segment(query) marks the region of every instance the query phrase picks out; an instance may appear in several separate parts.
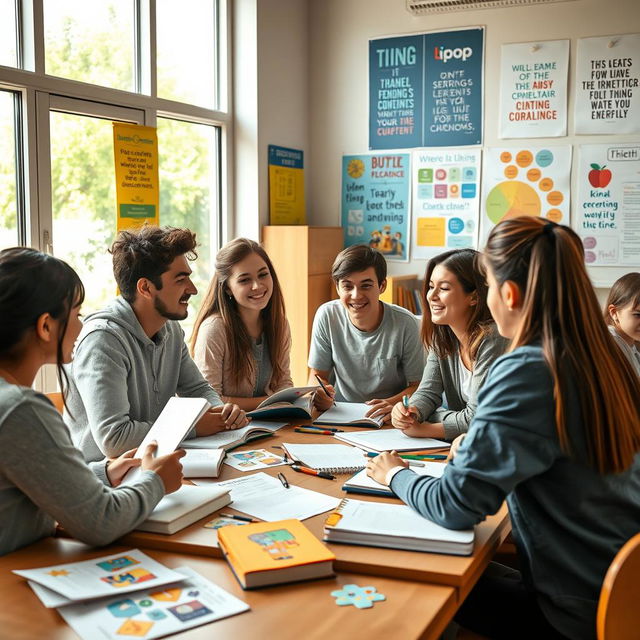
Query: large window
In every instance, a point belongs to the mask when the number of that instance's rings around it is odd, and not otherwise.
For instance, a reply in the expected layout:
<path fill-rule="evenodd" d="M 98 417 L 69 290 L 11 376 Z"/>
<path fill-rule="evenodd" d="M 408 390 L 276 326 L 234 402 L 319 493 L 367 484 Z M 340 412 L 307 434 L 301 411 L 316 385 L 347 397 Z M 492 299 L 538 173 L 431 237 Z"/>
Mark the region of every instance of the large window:
<path fill-rule="evenodd" d="M 213 257 L 221 242 L 222 218 L 226 216 L 228 184 L 221 184 L 221 176 L 231 180 L 227 159 L 221 160 L 230 121 L 225 92 L 228 75 L 226 0 L 191 0 L 183 4 L 170 0 L 0 0 L 0 248 L 24 243 L 65 259 L 80 273 L 87 291 L 85 313 L 102 307 L 116 292 L 108 249 L 116 235 L 116 201 L 111 122 L 135 123 L 158 128 L 160 189 L 160 224 L 192 228 L 197 234 L 199 258 L 193 266 L 195 281 L 200 293 L 193 303 L 185 329 L 188 336 L 198 303 L 210 280 Z"/>

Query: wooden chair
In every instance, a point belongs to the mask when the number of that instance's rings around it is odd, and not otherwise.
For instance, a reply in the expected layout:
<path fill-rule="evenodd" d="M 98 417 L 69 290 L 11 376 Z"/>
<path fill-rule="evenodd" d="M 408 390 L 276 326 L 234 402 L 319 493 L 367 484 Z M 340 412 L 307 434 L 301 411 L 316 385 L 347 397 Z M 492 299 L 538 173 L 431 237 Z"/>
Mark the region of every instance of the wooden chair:
<path fill-rule="evenodd" d="M 601 591 L 597 613 L 597 640 L 634 640 L 640 636 L 640 532 L 625 544 L 616 555 L 606 574 Z"/>
<path fill-rule="evenodd" d="M 54 405 L 58 411 L 62 414 L 64 407 L 63 400 L 63 396 L 61 392 L 53 392 L 45 394 Z"/>

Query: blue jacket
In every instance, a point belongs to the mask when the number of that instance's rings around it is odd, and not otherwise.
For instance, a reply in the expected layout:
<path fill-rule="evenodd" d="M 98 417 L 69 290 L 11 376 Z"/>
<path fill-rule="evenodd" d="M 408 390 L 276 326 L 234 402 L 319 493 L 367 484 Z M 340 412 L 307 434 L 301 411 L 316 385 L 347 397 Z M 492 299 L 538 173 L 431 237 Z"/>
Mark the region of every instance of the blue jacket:
<path fill-rule="evenodd" d="M 569 458 L 560 447 L 555 425 L 552 378 L 540 346 L 521 347 L 496 360 L 479 395 L 479 404 L 465 440 L 440 479 L 418 476 L 409 470 L 399 471 L 392 480 L 391 487 L 398 496 L 424 516 L 444 526 L 455 529 L 469 528 L 497 511 L 506 497 L 525 582 L 537 595 L 540 606 L 551 623 L 562 633 L 577 640 L 595 639 L 597 603 L 604 575 L 620 547 L 640 529 L 640 455 L 636 455 L 633 465 L 622 474 L 600 475 L 586 464 L 585 422 L 590 418 L 582 415 L 576 390 L 571 388 L 565 400 L 568 408 L 567 426 L 574 456 Z"/>

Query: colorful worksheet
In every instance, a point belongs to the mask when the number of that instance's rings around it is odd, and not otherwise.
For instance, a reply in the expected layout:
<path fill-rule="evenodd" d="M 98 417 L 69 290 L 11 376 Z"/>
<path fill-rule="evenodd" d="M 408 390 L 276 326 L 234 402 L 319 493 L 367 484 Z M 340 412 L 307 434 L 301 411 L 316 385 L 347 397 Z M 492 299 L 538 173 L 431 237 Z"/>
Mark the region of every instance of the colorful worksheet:
<path fill-rule="evenodd" d="M 124 597 L 116 597 L 62 607 L 58 611 L 65 620 L 83 640 L 113 639 L 118 640 L 127 637 L 141 638 L 151 640 L 183 631 L 249 610 L 250 606 L 208 580 L 189 567 L 181 567 L 176 570 L 183 580 L 180 584 L 161 589 L 146 589 Z"/>
<path fill-rule="evenodd" d="M 56 592 L 70 601 L 76 602 L 130 592 L 145 588 L 155 588 L 173 582 L 181 581 L 184 576 L 154 560 L 139 550 L 135 549 L 128 551 L 81 562 L 69 563 L 28 570 L 13 570 L 16 574 Z"/>
<path fill-rule="evenodd" d="M 412 259 L 428 259 L 444 251 L 451 249 L 476 248 L 479 221 L 480 183 L 480 165 L 481 151 L 477 149 L 451 148 L 435 148 L 414 151 L 412 161 L 412 181 L 413 187 L 412 210 Z"/>
<path fill-rule="evenodd" d="M 227 454 L 224 463 L 236 469 L 244 472 L 258 469 L 262 469 L 285 464 L 284 458 L 265 449 L 259 449 L 257 450 L 234 451 Z"/>
<path fill-rule="evenodd" d="M 481 210 L 480 249 L 484 246 L 490 230 L 502 220 L 524 215 L 544 217 L 552 221 L 569 225 L 570 217 L 570 195 L 571 145 L 563 146 L 535 147 L 489 148 L 485 150 L 483 161 L 483 201 Z"/>

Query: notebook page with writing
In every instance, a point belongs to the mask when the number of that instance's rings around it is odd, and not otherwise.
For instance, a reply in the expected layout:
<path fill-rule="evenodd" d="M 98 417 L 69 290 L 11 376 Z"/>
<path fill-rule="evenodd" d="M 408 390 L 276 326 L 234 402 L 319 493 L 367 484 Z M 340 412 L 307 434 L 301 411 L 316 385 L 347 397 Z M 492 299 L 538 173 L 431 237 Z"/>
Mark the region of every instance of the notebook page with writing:
<path fill-rule="evenodd" d="M 292 459 L 301 462 L 306 466 L 316 470 L 331 473 L 351 473 L 364 468 L 366 464 L 366 459 L 363 454 L 362 450 L 349 446 L 337 444 L 302 444 L 282 443 Z"/>
<path fill-rule="evenodd" d="M 440 448 L 449 448 L 451 443 L 431 438 L 418 438 L 406 436 L 400 429 L 391 428 L 379 431 L 375 430 L 358 432 L 340 433 L 336 433 L 334 437 L 341 440 L 366 450 L 378 452 L 395 450 L 396 451 L 403 451 L 422 450 Z"/>

